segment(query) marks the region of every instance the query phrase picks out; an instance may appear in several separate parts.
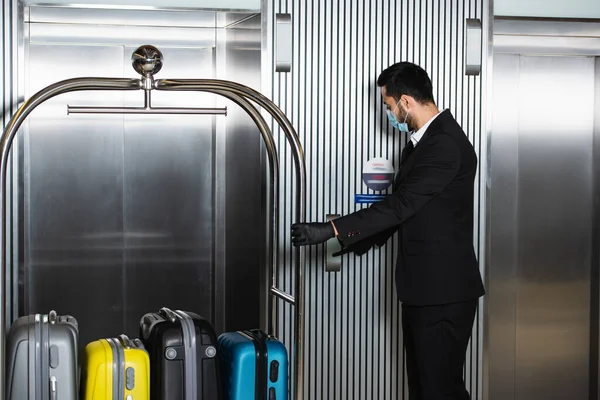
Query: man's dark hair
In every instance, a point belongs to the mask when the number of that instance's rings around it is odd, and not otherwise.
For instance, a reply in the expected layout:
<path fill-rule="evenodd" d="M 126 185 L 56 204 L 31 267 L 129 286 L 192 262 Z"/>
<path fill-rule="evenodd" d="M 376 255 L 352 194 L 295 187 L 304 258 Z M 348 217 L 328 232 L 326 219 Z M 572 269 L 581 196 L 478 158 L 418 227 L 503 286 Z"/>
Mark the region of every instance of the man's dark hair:
<path fill-rule="evenodd" d="M 412 97 L 421 104 L 430 103 L 434 103 L 433 90 L 431 81 L 426 71 L 419 66 L 409 62 L 399 62 L 385 69 L 379 76 L 377 82 L 379 87 L 386 86 L 386 95 L 394 97 L 398 102 L 402 95 L 407 95 Z"/>

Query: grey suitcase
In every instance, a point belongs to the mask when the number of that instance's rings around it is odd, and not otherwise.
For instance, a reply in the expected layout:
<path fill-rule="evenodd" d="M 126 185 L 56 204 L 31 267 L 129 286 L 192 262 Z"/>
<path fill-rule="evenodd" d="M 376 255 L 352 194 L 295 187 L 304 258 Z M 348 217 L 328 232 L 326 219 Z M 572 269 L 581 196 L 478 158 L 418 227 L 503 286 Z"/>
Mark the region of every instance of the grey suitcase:
<path fill-rule="evenodd" d="M 38 314 L 21 317 L 14 322 L 8 334 L 6 352 L 7 359 L 6 372 L 6 400 L 76 400 L 78 395 L 78 362 L 77 358 L 78 328 L 77 321 L 72 316 L 58 316 L 54 310 L 47 314 Z"/>

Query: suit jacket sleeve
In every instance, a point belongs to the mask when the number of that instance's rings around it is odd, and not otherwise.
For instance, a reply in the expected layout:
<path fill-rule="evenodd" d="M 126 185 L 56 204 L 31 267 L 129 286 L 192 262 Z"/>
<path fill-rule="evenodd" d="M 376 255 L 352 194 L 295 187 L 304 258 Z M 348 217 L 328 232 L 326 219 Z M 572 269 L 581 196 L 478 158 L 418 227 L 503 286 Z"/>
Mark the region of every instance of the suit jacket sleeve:
<path fill-rule="evenodd" d="M 397 227 L 393 227 L 381 232 L 380 232 L 363 240 L 353 242 L 352 244 L 347 246 L 342 243 L 344 249 L 348 252 L 354 251 L 358 249 L 362 250 L 362 246 L 367 246 L 372 247 L 375 245 L 382 247 L 387 241 L 397 231 Z"/>
<path fill-rule="evenodd" d="M 421 143 L 421 148 L 413 166 L 405 178 L 394 192 L 383 200 L 367 208 L 333 220 L 338 232 L 338 238 L 343 246 L 348 246 L 398 226 L 418 211 L 442 191 L 457 175 L 460 165 L 460 151 L 454 140 L 450 135 L 441 132 L 433 135 Z"/>

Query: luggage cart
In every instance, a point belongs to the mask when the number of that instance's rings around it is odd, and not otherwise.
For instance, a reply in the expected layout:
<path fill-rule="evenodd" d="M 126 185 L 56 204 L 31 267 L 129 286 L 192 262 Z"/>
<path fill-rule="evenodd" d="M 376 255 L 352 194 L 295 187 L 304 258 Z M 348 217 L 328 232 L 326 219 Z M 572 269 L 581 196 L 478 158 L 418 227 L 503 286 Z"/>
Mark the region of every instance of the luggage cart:
<path fill-rule="evenodd" d="M 293 156 L 296 180 L 294 217 L 297 222 L 305 222 L 306 194 L 306 174 L 303 150 L 296 132 L 285 114 L 265 96 L 253 89 L 235 82 L 211 79 L 154 79 L 154 75 L 163 67 L 162 53 L 155 46 L 146 45 L 138 48 L 132 55 L 132 66 L 142 77 L 138 79 L 116 78 L 77 78 L 60 81 L 46 87 L 24 102 L 8 123 L 0 140 L 2 158 L 0 166 L 0 194 L 2 205 L 2 216 L 6 215 L 7 204 L 6 193 L 8 155 L 17 132 L 22 124 L 34 109 L 49 99 L 65 93 L 79 91 L 144 91 L 144 107 L 95 107 L 67 106 L 68 114 L 197 114 L 227 115 L 227 108 L 186 108 L 152 107 L 151 96 L 153 91 L 193 91 L 213 93 L 229 99 L 241 107 L 252 119 L 259 129 L 267 150 L 269 170 L 268 216 L 267 263 L 269 282 L 267 300 L 267 331 L 275 334 L 278 326 L 275 297 L 294 306 L 294 349 L 289 349 L 292 360 L 292 372 L 289 399 L 304 400 L 304 378 L 305 284 L 305 250 L 301 247 L 294 249 L 295 297 L 276 287 L 279 231 L 278 218 L 279 194 L 279 160 L 272 134 L 260 112 L 251 101 L 269 113 L 279 125 L 285 134 Z M 6 357 L 7 311 L 6 302 L 2 300 L 0 307 L 0 334 L 3 340 L 0 344 L 0 393 L 5 393 L 6 388 L 5 375 Z M 6 220 L 2 217 L 2 229 L 0 233 L 0 272 L 1 276 L 0 295 L 5 297 L 7 286 L 7 271 Z"/>

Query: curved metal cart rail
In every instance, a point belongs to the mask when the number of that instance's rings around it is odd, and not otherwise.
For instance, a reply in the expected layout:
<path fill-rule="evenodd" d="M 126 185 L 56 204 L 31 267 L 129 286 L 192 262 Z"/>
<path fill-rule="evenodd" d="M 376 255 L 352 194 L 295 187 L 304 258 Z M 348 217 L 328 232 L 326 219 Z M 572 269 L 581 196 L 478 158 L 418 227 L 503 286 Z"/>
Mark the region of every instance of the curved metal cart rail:
<path fill-rule="evenodd" d="M 296 177 L 295 204 L 295 221 L 305 221 L 306 195 L 306 177 L 304 155 L 297 133 L 283 112 L 265 96 L 253 89 L 235 82 L 210 79 L 154 80 L 153 76 L 162 66 L 162 54 L 152 46 L 142 46 L 134 52 L 132 57 L 134 69 L 142 75 L 142 79 L 106 78 L 78 78 L 61 81 L 48 86 L 35 94 L 22 105 L 10 120 L 0 140 L 2 156 L 0 167 L 0 194 L 2 206 L 2 229 L 0 233 L 0 274 L 2 281 L 0 287 L 0 298 L 5 297 L 6 289 L 6 228 L 6 181 L 8 157 L 15 136 L 21 126 L 34 109 L 48 100 L 62 94 L 78 91 L 126 91 L 145 90 L 145 106 L 138 108 L 112 107 L 68 107 L 68 113 L 155 114 L 225 114 L 224 109 L 204 108 L 152 108 L 150 102 L 152 90 L 175 91 L 194 91 L 214 93 L 229 99 L 240 106 L 252 119 L 259 129 L 268 153 L 270 189 L 268 210 L 269 214 L 269 228 L 267 248 L 267 264 L 270 280 L 268 314 L 269 329 L 277 328 L 277 314 L 271 301 L 271 295 L 294 305 L 294 348 L 290 352 L 294 357 L 293 372 L 293 398 L 300 400 L 304 399 L 304 389 L 305 263 L 304 248 L 295 248 L 295 297 L 275 287 L 275 280 L 278 260 L 277 253 L 279 234 L 278 216 L 279 194 L 278 186 L 279 176 L 279 160 L 272 134 L 260 113 L 248 100 L 252 101 L 270 113 L 284 132 L 292 153 Z M 5 393 L 6 339 L 6 301 L 0 301 L 0 334 L 3 340 L 0 344 L 0 393 Z"/>

